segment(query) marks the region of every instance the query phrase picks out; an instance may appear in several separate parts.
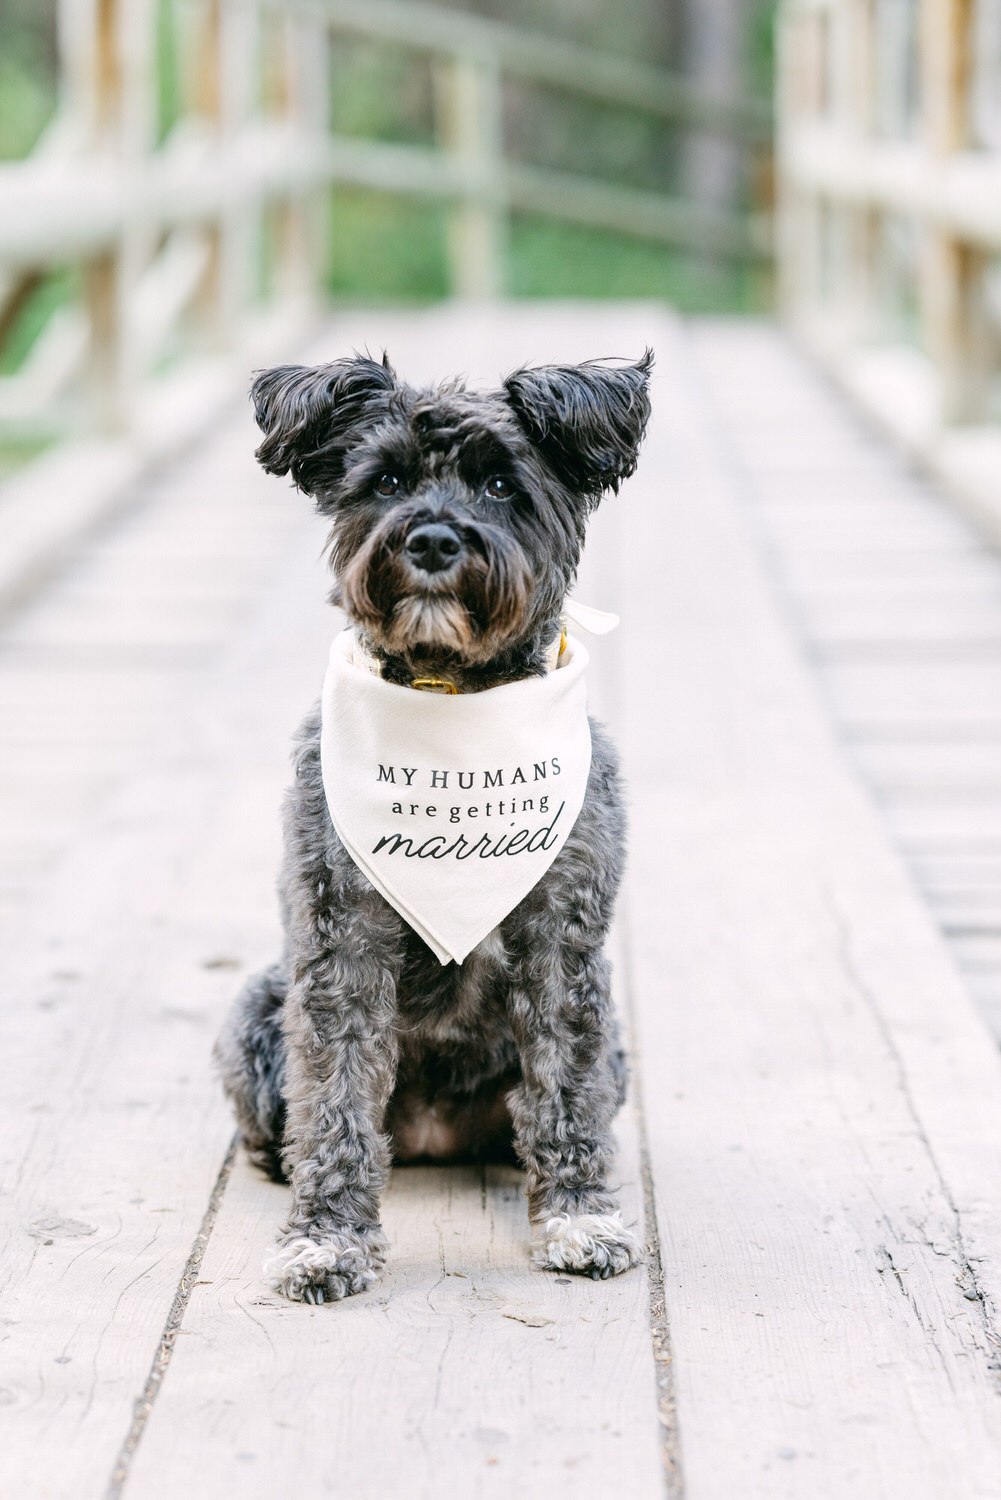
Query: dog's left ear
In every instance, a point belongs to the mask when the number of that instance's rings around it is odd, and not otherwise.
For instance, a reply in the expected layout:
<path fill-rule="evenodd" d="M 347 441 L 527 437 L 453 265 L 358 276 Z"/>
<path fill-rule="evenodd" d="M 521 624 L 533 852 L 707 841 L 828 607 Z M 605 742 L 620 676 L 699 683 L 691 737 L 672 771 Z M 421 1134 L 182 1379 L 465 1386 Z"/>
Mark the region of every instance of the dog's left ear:
<path fill-rule="evenodd" d="M 654 356 L 649 348 L 636 364 L 613 366 L 597 360 L 574 366 L 550 366 L 516 371 L 503 383 L 507 399 L 522 427 L 563 482 L 597 499 L 606 489 L 618 490 L 619 484 L 633 473 L 650 412 L 648 385 Z"/>
<path fill-rule="evenodd" d="M 352 429 L 388 408 L 388 395 L 396 386 L 396 376 L 384 355 L 381 363 L 364 356 L 355 356 L 317 367 L 283 366 L 257 373 L 251 388 L 255 417 L 265 437 L 256 451 L 256 458 L 268 473 L 282 475 L 290 472 L 297 487 L 317 497 L 323 510 L 323 494 L 341 479 Z"/>

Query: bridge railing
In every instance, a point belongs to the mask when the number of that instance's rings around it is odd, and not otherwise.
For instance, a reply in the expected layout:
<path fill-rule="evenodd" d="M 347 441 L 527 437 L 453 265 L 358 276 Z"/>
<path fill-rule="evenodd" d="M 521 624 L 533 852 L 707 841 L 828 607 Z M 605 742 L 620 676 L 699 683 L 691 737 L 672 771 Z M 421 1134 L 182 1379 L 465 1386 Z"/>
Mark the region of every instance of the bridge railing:
<path fill-rule="evenodd" d="M 1001 534 L 1001 0 L 786 0 L 781 12 L 777 155 L 780 208 L 777 236 L 783 307 L 806 342 L 877 415 Z"/>
<path fill-rule="evenodd" d="M 227 359 L 245 363 L 273 332 L 314 316 L 324 275 L 327 193 L 335 183 L 434 197 L 449 204 L 450 283 L 457 297 L 488 298 L 504 294 L 506 219 L 517 210 L 615 230 L 718 257 L 754 260 L 767 254 L 767 228 L 752 216 L 520 162 L 505 152 L 501 82 L 507 74 L 736 139 L 752 152 L 768 150 L 770 111 L 758 102 L 714 102 L 663 70 L 412 0 L 172 0 L 178 27 L 172 41 L 180 102 L 176 120 L 161 140 L 157 120 L 158 32 L 163 17 L 156 0 L 60 0 L 61 91 L 56 119 L 28 160 L 0 165 L 0 346 L 46 275 L 69 269 L 77 294 L 56 309 L 16 372 L 0 378 L 0 430 L 131 432 L 153 377 Z M 329 48 L 345 35 L 399 44 L 433 58 L 438 138 L 429 148 L 337 135 L 329 130 Z"/>

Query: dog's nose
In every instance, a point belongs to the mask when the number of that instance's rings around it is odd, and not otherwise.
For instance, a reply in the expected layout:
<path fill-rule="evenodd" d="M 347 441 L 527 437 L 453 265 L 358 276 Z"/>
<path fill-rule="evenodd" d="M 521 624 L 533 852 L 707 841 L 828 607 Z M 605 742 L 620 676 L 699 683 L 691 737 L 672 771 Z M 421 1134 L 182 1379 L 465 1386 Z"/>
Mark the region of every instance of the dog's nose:
<path fill-rule="evenodd" d="M 442 570 L 450 565 L 462 550 L 463 545 L 461 539 L 451 527 L 443 523 L 428 523 L 415 528 L 406 540 L 406 551 L 411 561 L 418 567 L 430 573 Z"/>

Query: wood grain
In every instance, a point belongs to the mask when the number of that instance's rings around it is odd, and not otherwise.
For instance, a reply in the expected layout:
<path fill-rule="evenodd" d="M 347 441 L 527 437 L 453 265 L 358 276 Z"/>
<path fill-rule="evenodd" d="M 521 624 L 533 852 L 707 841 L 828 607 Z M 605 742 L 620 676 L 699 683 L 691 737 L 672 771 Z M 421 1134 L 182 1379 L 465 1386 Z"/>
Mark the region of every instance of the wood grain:
<path fill-rule="evenodd" d="M 1 1027 L 6 1080 L 2 1100 L 4 1344 L 0 1489 L 19 1498 L 103 1494 L 233 1130 L 209 1064 L 210 1040 L 242 970 L 268 958 L 277 939 L 272 882 L 278 850 L 274 812 L 285 775 L 287 723 L 308 706 L 327 631 L 315 563 L 317 530 L 304 518 L 276 553 L 273 527 L 257 537 L 266 570 L 280 561 L 281 584 L 238 615 L 215 669 L 199 677 L 184 673 L 153 719 L 162 736 L 147 734 L 119 786 L 92 805 L 74 780 L 76 743 L 57 732 L 47 741 L 54 777 L 66 773 L 73 836 L 51 874 L 38 876 L 4 949 Z M 74 607 L 62 600 L 59 629 L 69 633 Z M 80 716 L 84 749 L 100 745 Z M 85 619 L 89 591 L 74 606 Z"/>
<path fill-rule="evenodd" d="M 624 573 L 629 610 L 624 658 L 627 735 L 636 803 L 629 908 L 638 1038 L 676 1362 L 686 1493 L 695 1500 L 864 1495 L 873 1500 L 994 1494 L 1001 1457 L 997 1300 L 1001 1287 L 1001 1064 L 875 815 L 843 766 L 817 699 L 770 597 L 698 396 L 681 333 L 662 362 L 647 479 L 632 494 L 638 527 L 654 528 L 665 492 L 671 495 L 671 546 L 629 549 Z M 652 681 L 638 643 L 657 630 L 657 677 Z"/>

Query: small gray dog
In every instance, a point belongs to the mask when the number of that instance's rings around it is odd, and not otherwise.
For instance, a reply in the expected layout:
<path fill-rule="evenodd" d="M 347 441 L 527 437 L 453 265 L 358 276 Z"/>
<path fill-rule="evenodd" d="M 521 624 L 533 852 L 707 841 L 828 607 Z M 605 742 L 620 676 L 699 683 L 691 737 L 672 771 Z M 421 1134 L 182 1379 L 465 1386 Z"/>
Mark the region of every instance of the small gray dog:
<path fill-rule="evenodd" d="M 625 1094 L 625 1069 L 610 1001 L 610 973 L 603 949 L 622 867 L 624 826 L 616 754 L 602 728 L 592 723 L 592 758 L 584 804 L 568 840 L 540 881 L 464 962 L 443 965 L 354 863 L 332 827 L 321 776 L 319 708 L 300 728 L 284 818 L 285 853 L 281 885 L 286 942 L 283 959 L 247 982 L 228 1019 L 215 1052 L 248 1154 L 268 1174 L 292 1184 L 292 1206 L 267 1275 L 287 1297 L 317 1303 L 362 1291 L 377 1278 L 386 1256 L 379 1201 L 391 1160 L 519 1160 L 527 1173 L 530 1219 L 541 1235 L 539 1266 L 605 1278 L 635 1265 L 642 1253 L 607 1188 L 612 1119 Z M 521 369 L 496 393 L 469 393 L 460 382 L 420 392 L 400 383 L 387 363 L 356 356 L 315 368 L 281 367 L 258 375 L 252 393 L 263 439 L 256 456 L 268 473 L 291 476 L 331 520 L 330 549 L 338 602 L 390 683 L 444 678 L 466 693 L 546 673 L 592 509 L 633 470 L 649 414 L 649 351 L 639 363 Z"/>

